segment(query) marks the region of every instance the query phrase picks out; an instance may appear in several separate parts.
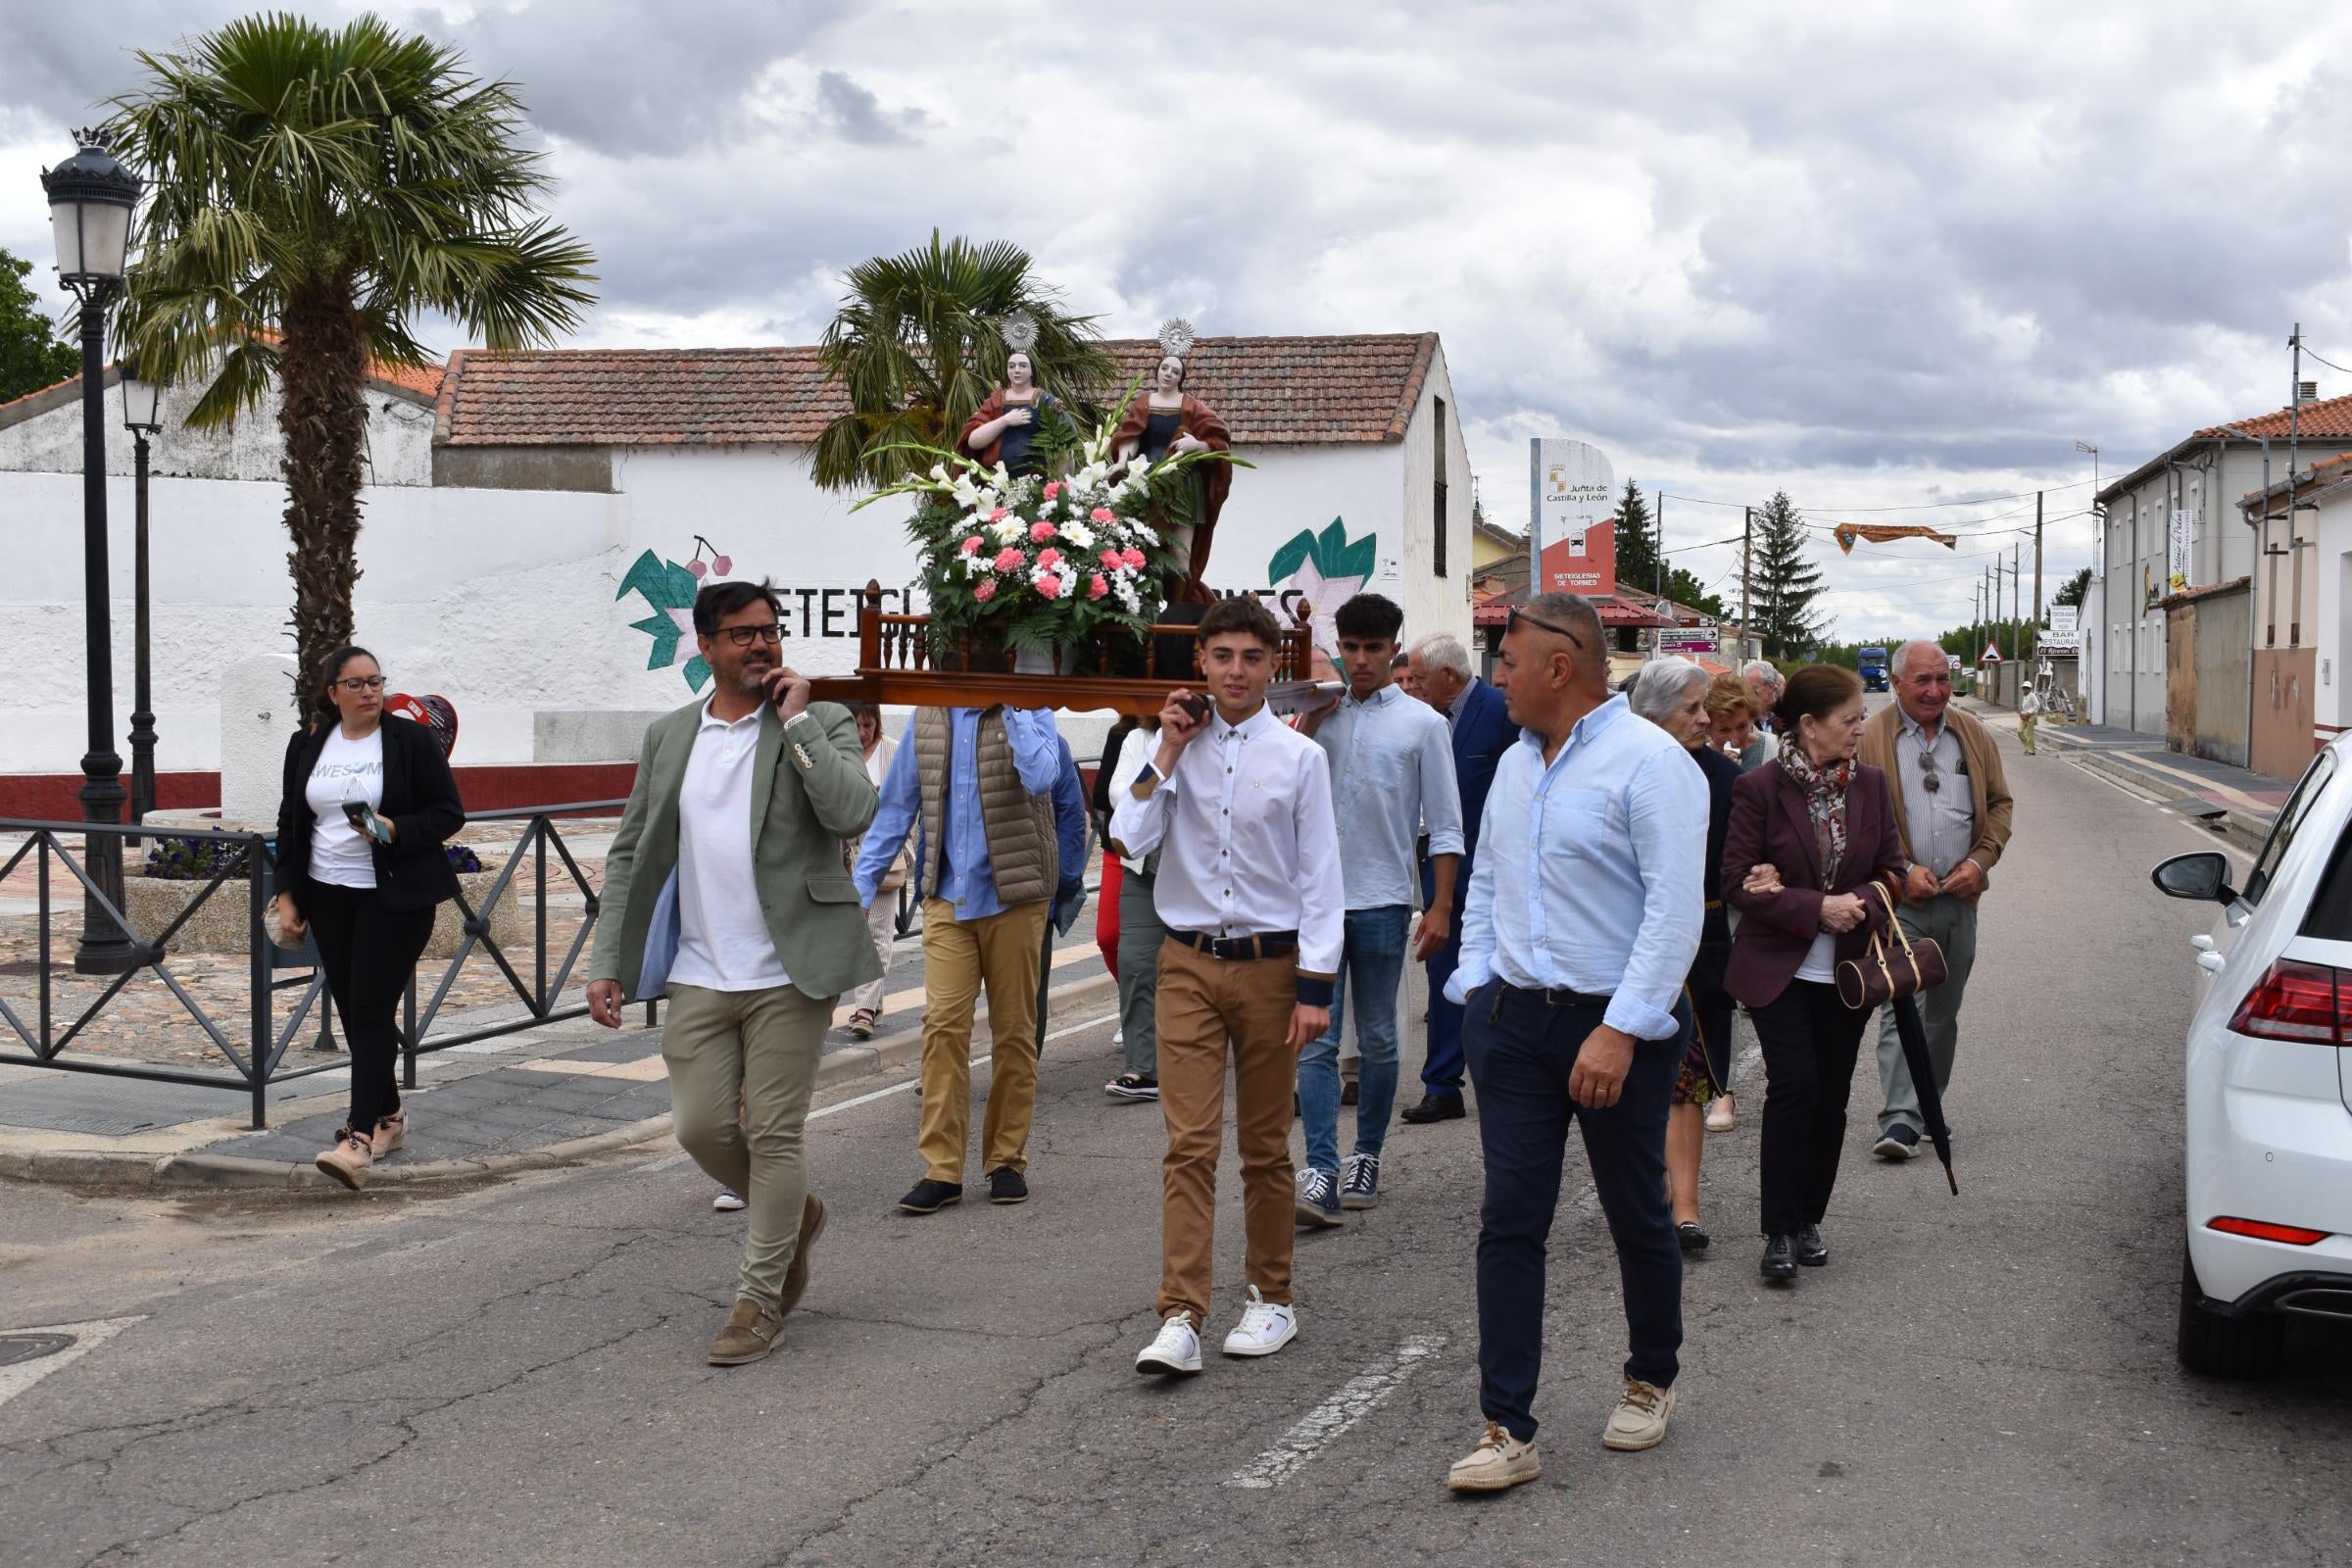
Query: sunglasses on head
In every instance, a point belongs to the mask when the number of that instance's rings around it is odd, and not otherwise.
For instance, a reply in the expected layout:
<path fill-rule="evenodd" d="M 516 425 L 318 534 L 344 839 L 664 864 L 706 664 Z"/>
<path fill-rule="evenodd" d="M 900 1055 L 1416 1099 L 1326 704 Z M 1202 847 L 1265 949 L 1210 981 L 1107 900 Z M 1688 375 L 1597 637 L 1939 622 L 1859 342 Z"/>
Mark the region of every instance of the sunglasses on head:
<path fill-rule="evenodd" d="M 1585 645 L 1580 636 L 1564 627 L 1530 614 L 1514 606 L 1507 614 L 1505 636 L 1522 621 L 1541 629 L 1568 639 L 1580 651 Z"/>

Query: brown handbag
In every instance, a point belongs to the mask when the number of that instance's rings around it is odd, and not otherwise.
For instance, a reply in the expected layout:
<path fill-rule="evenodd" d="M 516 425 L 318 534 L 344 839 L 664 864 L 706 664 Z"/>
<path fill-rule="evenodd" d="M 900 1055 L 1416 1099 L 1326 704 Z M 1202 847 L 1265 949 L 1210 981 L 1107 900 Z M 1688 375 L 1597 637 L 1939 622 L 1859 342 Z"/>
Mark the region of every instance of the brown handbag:
<path fill-rule="evenodd" d="M 1874 877 L 1869 885 L 1887 909 L 1887 932 L 1873 935 L 1863 957 L 1838 962 L 1836 972 L 1838 993 L 1845 1007 L 1864 1012 L 1901 997 L 1911 997 L 1945 982 L 1949 970 L 1939 945 L 1932 938 L 1913 939 L 1903 927 L 1893 902 L 1881 879 Z"/>

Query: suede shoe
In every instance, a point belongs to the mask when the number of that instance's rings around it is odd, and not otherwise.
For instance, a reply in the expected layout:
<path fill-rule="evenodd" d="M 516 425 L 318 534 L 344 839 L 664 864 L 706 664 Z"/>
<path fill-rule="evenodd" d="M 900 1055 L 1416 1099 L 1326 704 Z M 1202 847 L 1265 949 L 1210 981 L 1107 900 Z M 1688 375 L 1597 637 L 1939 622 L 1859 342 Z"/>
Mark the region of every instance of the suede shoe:
<path fill-rule="evenodd" d="M 372 1159 L 380 1160 L 404 1147 L 408 1120 L 404 1109 L 378 1119 L 370 1141 Z"/>
<path fill-rule="evenodd" d="M 1449 1490 L 1458 1493 L 1502 1491 L 1541 1477 L 1540 1457 L 1534 1441 L 1519 1442 L 1496 1423 L 1489 1422 L 1481 1439 L 1470 1453 L 1450 1466 L 1447 1481 Z"/>
<path fill-rule="evenodd" d="M 338 1130 L 333 1147 L 318 1155 L 315 1162 L 318 1169 L 352 1190 L 359 1190 L 367 1184 L 373 1157 L 371 1139 L 347 1125 Z"/>
<path fill-rule="evenodd" d="M 813 1243 L 821 1234 L 827 1221 L 827 1211 L 821 1200 L 810 1194 L 805 1200 L 797 1246 L 782 1286 L 778 1311 L 780 1317 L 796 1307 L 806 1291 L 809 1276 L 809 1253 Z"/>
<path fill-rule="evenodd" d="M 1802 1266 L 1817 1267 L 1826 1265 L 1830 1259 L 1830 1250 L 1817 1225 L 1808 1224 L 1800 1229 L 1793 1239 L 1795 1260 Z"/>
<path fill-rule="evenodd" d="M 909 1214 L 928 1215 L 961 1200 L 963 1187 L 958 1183 L 947 1183 L 926 1178 L 918 1182 L 898 1203 L 899 1209 Z"/>
<path fill-rule="evenodd" d="M 1768 1281 L 1785 1282 L 1792 1280 L 1797 1272 L 1793 1238 L 1787 1235 L 1776 1235 L 1769 1238 L 1767 1248 L 1760 1262 L 1760 1272 Z"/>
<path fill-rule="evenodd" d="M 1603 1446 L 1618 1451 L 1641 1451 L 1656 1446 L 1665 1437 L 1676 1397 L 1673 1389 L 1662 1389 L 1629 1376 L 1620 1400 L 1604 1428 Z"/>
<path fill-rule="evenodd" d="M 741 1365 L 762 1358 L 768 1354 L 781 1330 L 783 1321 L 781 1313 L 748 1298 L 738 1298 L 725 1326 L 709 1348 L 708 1360 L 711 1365 Z"/>
<path fill-rule="evenodd" d="M 1465 1102 L 1459 1093 L 1431 1093 L 1425 1095 L 1421 1102 L 1400 1113 L 1400 1121 L 1420 1125 L 1454 1119 L 1463 1119 L 1466 1115 Z"/>
<path fill-rule="evenodd" d="M 1007 1205 L 1025 1202 L 1029 1197 L 1029 1190 L 1022 1174 L 1005 1165 L 989 1174 L 988 1181 L 990 1201 L 995 1204 Z"/>

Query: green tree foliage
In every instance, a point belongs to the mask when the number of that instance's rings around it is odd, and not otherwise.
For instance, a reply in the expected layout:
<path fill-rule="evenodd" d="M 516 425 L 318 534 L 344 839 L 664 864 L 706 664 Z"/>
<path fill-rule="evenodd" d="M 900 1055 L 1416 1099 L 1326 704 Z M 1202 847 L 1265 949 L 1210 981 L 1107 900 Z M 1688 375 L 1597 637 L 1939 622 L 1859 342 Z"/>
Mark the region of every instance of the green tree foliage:
<path fill-rule="evenodd" d="M 1658 584 L 1658 540 L 1647 503 L 1642 493 L 1629 477 L 1615 514 L 1615 574 L 1619 583 L 1646 592 L 1655 592 Z"/>
<path fill-rule="evenodd" d="M 2053 603 L 2060 606 L 2080 607 L 2083 605 L 2092 575 L 2090 567 L 2084 565 L 2056 590 Z"/>
<path fill-rule="evenodd" d="M 418 368 L 432 359 L 414 331 L 427 312 L 452 318 L 495 351 L 546 344 L 574 326 L 592 301 L 589 249 L 531 209 L 548 188 L 542 154 L 524 147 L 524 108 L 511 83 L 474 78 L 456 50 L 364 15 L 335 29 L 287 14 L 237 20 L 166 55 L 138 54 L 145 82 L 114 103 L 108 139 L 149 184 L 143 252 L 133 265 L 118 328 L 124 353 L 161 380 L 209 383 L 189 416 L 194 425 L 223 424 L 278 393 L 299 667 L 306 672 L 351 636 L 367 436 L 365 386 L 371 362 Z"/>
<path fill-rule="evenodd" d="M 812 472 L 817 483 L 835 491 L 884 487 L 929 467 L 933 460 L 897 448 L 912 445 L 952 448 L 964 423 L 1003 380 L 1008 351 L 1002 334 L 1004 318 L 1024 310 L 1038 326 L 1031 358 L 1036 382 L 1089 425 L 1102 417 L 1100 402 L 1117 371 L 1091 319 L 1061 310 L 1059 293 L 1032 278 L 1030 254 L 1007 242 L 943 241 L 935 229 L 928 245 L 860 263 L 848 273 L 849 294 L 819 344 L 824 368 L 848 392 L 851 410 L 830 421 L 815 442 Z"/>
<path fill-rule="evenodd" d="M 1768 658 L 1779 659 L 1805 654 L 1817 640 L 1817 620 L 1810 607 L 1822 591 L 1822 573 L 1806 553 L 1806 531 L 1801 515 L 1784 490 L 1777 492 L 1755 515 L 1751 563 L 1754 628 Z"/>
<path fill-rule="evenodd" d="M 1670 567 L 1665 597 L 1674 603 L 1699 611 L 1719 620 L 1727 614 L 1725 604 L 1718 595 L 1708 591 L 1704 584 L 1685 567 Z"/>
<path fill-rule="evenodd" d="M 78 371 L 78 359 L 74 347 L 58 339 L 52 322 L 40 309 L 39 299 L 24 281 L 33 266 L 0 247 L 0 403 L 74 377 Z"/>

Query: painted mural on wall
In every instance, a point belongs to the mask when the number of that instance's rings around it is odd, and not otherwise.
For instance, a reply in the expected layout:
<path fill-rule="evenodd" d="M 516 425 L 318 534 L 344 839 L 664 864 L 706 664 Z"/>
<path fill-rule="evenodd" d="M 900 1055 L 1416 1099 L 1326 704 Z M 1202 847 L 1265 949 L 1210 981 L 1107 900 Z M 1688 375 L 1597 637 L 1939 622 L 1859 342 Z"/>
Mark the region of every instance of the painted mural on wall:
<path fill-rule="evenodd" d="M 1323 530 L 1302 529 L 1277 549 L 1268 561 L 1267 580 L 1273 585 L 1281 611 L 1287 615 L 1301 599 L 1313 608 L 1309 623 L 1315 647 L 1328 658 L 1337 660 L 1336 609 L 1365 588 L 1377 569 L 1377 532 L 1350 540 L 1344 519 L 1336 516 Z"/>
<path fill-rule="evenodd" d="M 696 649 L 691 608 L 704 580 L 714 572 L 722 578 L 732 571 L 733 561 L 696 534 L 694 555 L 686 564 L 664 560 L 651 548 L 641 554 L 623 576 L 615 600 L 639 593 L 653 613 L 630 624 L 632 629 L 646 633 L 653 641 L 646 667 L 651 672 L 679 666 L 690 691 L 699 694 L 710 675 L 710 667 Z M 704 561 L 706 550 L 712 559 Z"/>

